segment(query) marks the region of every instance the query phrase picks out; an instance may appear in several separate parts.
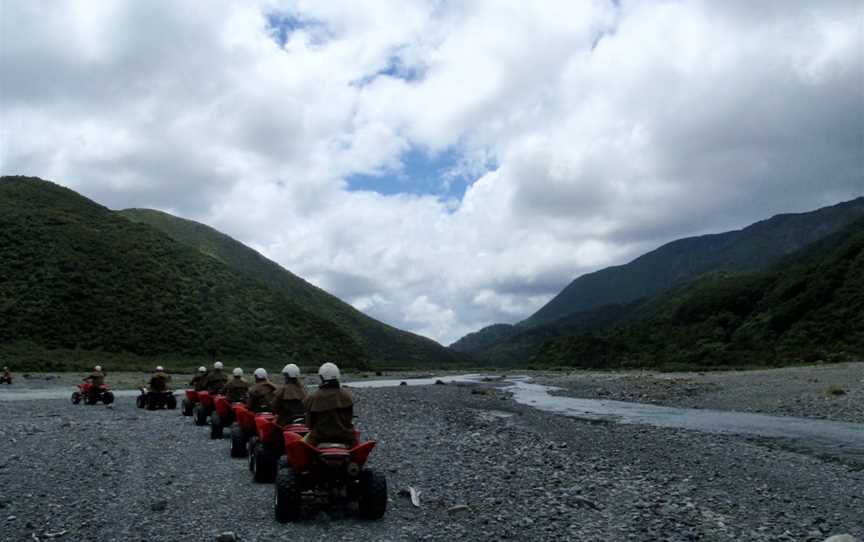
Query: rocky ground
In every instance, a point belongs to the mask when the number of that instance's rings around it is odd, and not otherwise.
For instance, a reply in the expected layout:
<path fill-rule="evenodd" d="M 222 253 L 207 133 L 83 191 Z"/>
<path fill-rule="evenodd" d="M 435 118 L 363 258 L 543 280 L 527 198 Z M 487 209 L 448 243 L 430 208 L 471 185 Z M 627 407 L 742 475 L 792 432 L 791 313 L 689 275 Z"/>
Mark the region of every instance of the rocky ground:
<path fill-rule="evenodd" d="M 379 442 L 370 465 L 387 473 L 391 500 L 384 519 L 372 522 L 324 514 L 298 525 L 282 525 L 272 519 L 273 486 L 253 483 L 243 461 L 228 458 L 228 440 L 210 441 L 207 429 L 194 426 L 175 411 L 148 412 L 136 410 L 131 399 L 120 399 L 114 408 L 74 406 L 63 400 L 0 402 L 0 540 L 149 541 L 212 540 L 230 530 L 242 541 L 286 539 L 357 540 L 698 540 L 821 541 L 833 534 L 848 533 L 864 537 L 864 470 L 770 447 L 745 438 L 585 421 L 554 416 L 514 404 L 507 395 L 491 387 L 440 385 L 355 390 L 359 428 Z M 420 507 L 414 507 L 404 491 L 411 486 L 420 492 Z"/>
<path fill-rule="evenodd" d="M 619 373 L 579 372 L 564 374 L 545 373 L 534 376 L 536 381 L 564 388 L 559 394 L 584 398 L 609 399 L 676 406 L 757 412 L 772 414 L 819 418 L 864 423 L 864 363 L 845 363 L 841 364 L 746 371 L 729 371 L 698 373 L 623 372 Z"/>

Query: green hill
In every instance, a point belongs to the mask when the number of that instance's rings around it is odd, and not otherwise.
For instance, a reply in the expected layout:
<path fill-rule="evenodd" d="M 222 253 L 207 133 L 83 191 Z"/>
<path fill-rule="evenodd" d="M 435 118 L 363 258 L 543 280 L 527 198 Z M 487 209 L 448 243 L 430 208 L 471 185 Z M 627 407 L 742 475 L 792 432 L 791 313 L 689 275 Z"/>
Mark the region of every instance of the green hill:
<path fill-rule="evenodd" d="M 113 368 L 150 368 L 154 359 L 186 368 L 215 357 L 275 366 L 290 358 L 310 365 L 332 359 L 348 366 L 366 366 L 373 360 L 364 344 L 335 323 L 309 309 L 305 302 L 235 271 L 218 260 L 177 241 L 149 225 L 134 222 L 67 189 L 41 179 L 15 176 L 0 179 L 0 358 L 12 361 L 17 368 L 81 369 L 92 365 L 93 360 L 114 362 Z"/>
<path fill-rule="evenodd" d="M 533 364 L 601 368 L 638 367 L 721 367 L 779 365 L 807 362 L 858 359 L 864 358 L 864 220 L 860 220 L 766 271 L 746 273 L 716 273 L 679 287 L 644 304 L 640 309 L 650 315 L 643 320 L 592 334 L 577 334 L 548 341 L 532 360 Z"/>
<path fill-rule="evenodd" d="M 755 271 L 763 270 L 785 257 L 840 230 L 864 215 L 864 197 L 807 213 L 778 215 L 740 230 L 673 241 L 624 265 L 611 267 L 578 277 L 553 299 L 529 318 L 513 326 L 500 325 L 490 326 L 460 339 L 450 348 L 470 354 L 487 363 L 522 363 L 536 353 L 545 341 L 561 336 L 600 329 L 624 320 L 638 319 L 645 311 L 631 312 L 640 302 L 707 273 Z"/>
<path fill-rule="evenodd" d="M 465 360 L 462 356 L 429 339 L 391 327 L 368 316 L 336 297 L 296 276 L 251 248 L 206 225 L 158 211 L 146 209 L 127 209 L 119 212 L 126 218 L 155 227 L 172 238 L 224 264 L 238 274 L 264 284 L 277 291 L 315 315 L 334 323 L 346 334 L 358 343 L 373 363 L 393 367 L 405 367 L 449 364 Z"/>

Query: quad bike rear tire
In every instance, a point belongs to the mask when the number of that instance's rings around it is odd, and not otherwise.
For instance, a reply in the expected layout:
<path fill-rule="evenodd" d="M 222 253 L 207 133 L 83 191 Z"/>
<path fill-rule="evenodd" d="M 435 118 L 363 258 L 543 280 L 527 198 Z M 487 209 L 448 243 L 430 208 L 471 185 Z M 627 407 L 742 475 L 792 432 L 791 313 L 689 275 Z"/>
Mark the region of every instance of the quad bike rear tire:
<path fill-rule="evenodd" d="M 177 400 L 173 393 L 166 398 L 166 408 L 171 409 L 176 409 L 177 405 Z"/>
<path fill-rule="evenodd" d="M 192 416 L 193 412 L 194 404 L 187 399 L 184 398 L 182 401 L 182 414 L 185 416 Z"/>
<path fill-rule="evenodd" d="M 207 424 L 207 412 L 200 404 L 196 404 L 194 408 L 193 415 L 195 424 L 199 426 L 203 426 Z"/>
<path fill-rule="evenodd" d="M 109 405 L 113 403 L 114 401 L 114 396 L 112 392 L 108 391 L 105 391 L 103 395 L 102 400 L 105 405 Z"/>
<path fill-rule="evenodd" d="M 136 404 L 137 408 L 142 409 L 146 407 L 146 397 L 143 395 L 139 395 L 136 399 Z"/>
<path fill-rule="evenodd" d="M 270 483 L 274 482 L 277 472 L 277 465 L 278 459 L 271 450 L 259 442 L 256 446 L 254 454 L 255 458 L 253 466 L 253 477 L 255 482 L 260 483 Z"/>
<path fill-rule="evenodd" d="M 360 516 L 365 519 L 378 519 L 382 517 L 386 511 L 387 501 L 387 485 L 385 475 L 372 469 L 365 469 L 360 473 L 359 480 L 359 493 L 358 506 Z"/>
<path fill-rule="evenodd" d="M 73 392 L 71 398 L 71 402 L 74 404 L 78 404 L 80 403 L 82 398 L 80 392 Z"/>
<path fill-rule="evenodd" d="M 258 448 L 258 439 L 256 435 L 253 435 L 247 442 L 247 447 L 248 467 L 250 472 L 254 474 L 255 470 L 255 462 L 257 458 L 256 451 L 257 446 Z"/>
<path fill-rule="evenodd" d="M 218 414 L 214 412 L 210 417 L 210 424 L 211 430 L 210 435 L 211 439 L 219 439 L 223 438 L 223 427 L 222 423 L 221 418 Z"/>
<path fill-rule="evenodd" d="M 275 482 L 275 489 L 274 493 L 275 497 L 274 508 L 276 520 L 280 522 L 295 522 L 301 520 L 302 504 L 302 490 L 300 478 L 291 468 L 286 466 L 279 469 Z"/>
<path fill-rule="evenodd" d="M 235 422 L 231 427 L 231 439 L 230 456 L 233 458 L 241 458 L 245 457 L 247 452 L 246 443 L 243 433 L 239 426 L 239 424 Z"/>

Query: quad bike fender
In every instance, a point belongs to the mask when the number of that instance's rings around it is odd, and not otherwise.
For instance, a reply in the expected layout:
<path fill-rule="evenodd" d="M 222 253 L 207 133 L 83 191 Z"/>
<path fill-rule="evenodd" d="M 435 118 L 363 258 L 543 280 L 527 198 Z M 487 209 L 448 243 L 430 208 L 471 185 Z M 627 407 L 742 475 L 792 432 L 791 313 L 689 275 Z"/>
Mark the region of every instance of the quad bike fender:
<path fill-rule="evenodd" d="M 214 400 L 214 406 L 215 410 L 221 418 L 226 420 L 230 418 L 233 412 L 231 403 L 227 399 L 226 397 L 221 395 L 217 395 Z"/>
<path fill-rule="evenodd" d="M 295 433 L 285 432 L 283 435 L 285 446 L 285 452 L 288 464 L 296 471 L 301 472 L 307 470 L 311 465 L 314 458 L 322 453 L 322 450 L 308 443 Z M 368 441 L 354 447 L 348 451 L 352 462 L 362 467 L 366 462 L 371 452 L 376 445 L 376 441 Z"/>
<path fill-rule="evenodd" d="M 211 396 L 209 392 L 205 391 L 199 391 L 198 394 L 199 401 L 203 407 L 209 411 L 213 409 L 213 396 Z"/>
<path fill-rule="evenodd" d="M 234 411 L 237 422 L 242 431 L 245 433 L 251 434 L 256 432 L 255 423 L 255 413 L 251 411 L 243 405 L 234 405 Z"/>
<path fill-rule="evenodd" d="M 258 415 L 254 420 L 258 437 L 263 444 L 272 446 L 276 444 L 276 439 L 281 428 L 275 423 L 274 417 Z"/>
<path fill-rule="evenodd" d="M 185 396 L 188 401 L 192 403 L 197 403 L 199 400 L 199 392 L 191 389 L 186 389 L 185 392 Z"/>

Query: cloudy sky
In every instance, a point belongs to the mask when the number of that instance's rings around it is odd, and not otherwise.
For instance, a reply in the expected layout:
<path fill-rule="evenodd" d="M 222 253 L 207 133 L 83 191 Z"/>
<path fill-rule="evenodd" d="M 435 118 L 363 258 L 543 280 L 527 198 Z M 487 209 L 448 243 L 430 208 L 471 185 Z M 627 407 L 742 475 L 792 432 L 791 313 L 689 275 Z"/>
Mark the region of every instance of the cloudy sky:
<path fill-rule="evenodd" d="M 515 322 L 529 315 L 580 273 L 628 260 L 677 237 L 736 228 L 777 213 L 804 211 L 864 194 L 864 3 L 857 0 L 806 1 L 501 1 L 178 1 L 54 2 L 0 0 L 0 173 L 40 176 L 68 186 L 112 208 L 150 207 L 209 223 L 377 318 L 446 343 L 492 322 Z"/>

